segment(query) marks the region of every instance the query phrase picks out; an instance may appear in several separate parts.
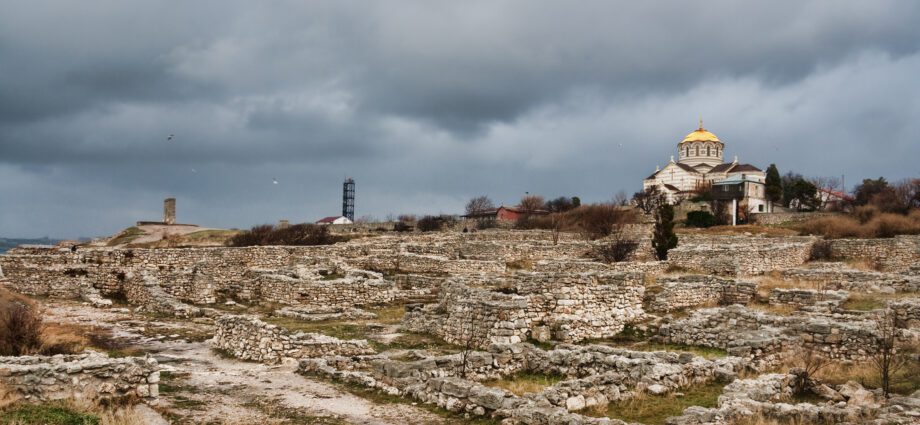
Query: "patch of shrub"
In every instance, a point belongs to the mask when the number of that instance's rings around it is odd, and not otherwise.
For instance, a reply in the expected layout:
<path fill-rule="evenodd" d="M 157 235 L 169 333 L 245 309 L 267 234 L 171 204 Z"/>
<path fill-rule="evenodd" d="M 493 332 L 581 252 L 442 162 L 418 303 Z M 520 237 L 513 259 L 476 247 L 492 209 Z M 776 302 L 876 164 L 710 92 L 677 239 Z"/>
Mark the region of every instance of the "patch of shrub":
<path fill-rule="evenodd" d="M 832 251 L 830 242 L 826 240 L 819 240 L 813 244 L 810 252 L 809 261 L 828 261 L 832 259 Z"/>
<path fill-rule="evenodd" d="M 233 247 L 260 246 L 274 246 L 283 245 L 296 246 L 327 245 L 335 243 L 342 239 L 329 233 L 328 227 L 314 224 L 297 224 L 284 227 L 275 227 L 271 225 L 260 225 L 235 235 L 227 241 L 227 245 Z"/>
<path fill-rule="evenodd" d="M 868 213 L 864 215 L 825 217 L 807 221 L 797 226 L 797 230 L 804 235 L 819 235 L 828 238 L 888 238 L 900 235 L 920 234 L 920 212 L 914 211 L 907 215 L 884 213 Z M 860 222 L 869 214 L 873 214 L 866 222 Z"/>
<path fill-rule="evenodd" d="M 417 221 L 416 225 L 418 229 L 423 232 L 440 231 L 443 227 L 444 223 L 444 219 L 440 217 L 436 216 L 426 215 Z"/>
<path fill-rule="evenodd" d="M 394 225 L 393 231 L 398 232 L 406 232 L 411 231 L 415 228 L 403 221 L 397 221 Z"/>
<path fill-rule="evenodd" d="M 497 227 L 497 225 L 496 220 L 492 219 L 481 219 L 476 221 L 476 229 L 480 230 L 484 230 L 493 228 Z"/>
<path fill-rule="evenodd" d="M 632 253 L 635 252 L 638 247 L 638 243 L 630 240 L 618 240 L 611 243 L 600 244 L 594 248 L 593 252 L 596 259 L 602 262 L 609 263 L 620 262 L 627 261 Z"/>
<path fill-rule="evenodd" d="M 685 224 L 690 227 L 706 228 L 711 227 L 717 224 L 717 218 L 711 213 L 707 211 L 691 211 L 687 213 Z"/>
<path fill-rule="evenodd" d="M 863 205 L 855 208 L 852 215 L 862 224 L 866 223 L 878 215 L 881 211 L 876 206 L 872 205 Z"/>
<path fill-rule="evenodd" d="M 446 226 L 455 222 L 454 217 L 447 215 L 426 215 L 418 220 L 415 225 L 421 232 L 436 232 L 442 229 Z"/>
<path fill-rule="evenodd" d="M 42 318 L 36 307 L 21 298 L 6 293 L 0 295 L 0 356 L 20 356 L 36 353 L 42 348 Z"/>

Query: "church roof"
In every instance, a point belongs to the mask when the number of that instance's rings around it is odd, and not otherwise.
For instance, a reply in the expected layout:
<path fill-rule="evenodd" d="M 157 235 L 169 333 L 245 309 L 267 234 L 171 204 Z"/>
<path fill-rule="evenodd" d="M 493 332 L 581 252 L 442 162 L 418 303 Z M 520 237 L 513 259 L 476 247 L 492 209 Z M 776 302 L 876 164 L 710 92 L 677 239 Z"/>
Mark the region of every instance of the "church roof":
<path fill-rule="evenodd" d="M 696 130 L 690 133 L 682 140 L 681 144 L 689 142 L 706 141 L 721 142 L 717 136 L 703 128 L 702 121 L 701 119 L 700 123 L 700 127 Z"/>
<path fill-rule="evenodd" d="M 691 173 L 701 174 L 700 173 L 700 171 L 686 164 L 678 162 L 676 162 L 675 165 Z"/>
<path fill-rule="evenodd" d="M 742 172 L 762 172 L 762 170 L 750 164 L 725 163 L 714 166 L 708 173 L 718 173 L 725 172 L 723 173 Z"/>

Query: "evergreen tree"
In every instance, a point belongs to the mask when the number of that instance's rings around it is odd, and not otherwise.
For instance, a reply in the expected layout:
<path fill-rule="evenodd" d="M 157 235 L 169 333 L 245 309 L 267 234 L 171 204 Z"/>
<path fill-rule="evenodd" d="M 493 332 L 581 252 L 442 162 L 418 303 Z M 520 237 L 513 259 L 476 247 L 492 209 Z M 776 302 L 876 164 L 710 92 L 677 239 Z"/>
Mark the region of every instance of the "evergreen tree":
<path fill-rule="evenodd" d="M 765 193 L 768 200 L 774 203 L 779 203 L 783 197 L 783 187 L 781 178 L 778 170 L 775 164 L 771 164 L 766 171 L 765 188 Z"/>
<path fill-rule="evenodd" d="M 673 206 L 667 203 L 663 203 L 656 208 L 655 219 L 655 223 L 652 244 L 656 252 L 656 255 L 659 260 L 667 260 L 667 252 L 678 245 L 678 238 L 674 231 L 674 211 Z"/>

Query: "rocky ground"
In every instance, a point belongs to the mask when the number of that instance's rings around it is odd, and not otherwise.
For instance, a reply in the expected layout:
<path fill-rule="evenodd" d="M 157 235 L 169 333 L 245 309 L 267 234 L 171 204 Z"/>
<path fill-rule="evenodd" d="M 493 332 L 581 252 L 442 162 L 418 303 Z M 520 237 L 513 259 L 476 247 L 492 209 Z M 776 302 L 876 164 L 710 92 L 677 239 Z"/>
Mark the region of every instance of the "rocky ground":
<path fill-rule="evenodd" d="M 97 329 L 97 335 L 110 334 L 105 343 L 111 355 L 138 355 L 150 352 L 163 366 L 161 396 L 155 407 L 165 418 L 175 423 L 236 424 L 333 424 L 344 423 L 367 424 L 405 424 L 407 418 L 412 418 L 411 423 L 446 424 L 453 421 L 407 402 L 406 404 L 374 401 L 354 395 L 333 384 L 309 379 L 293 372 L 298 365 L 293 361 L 274 366 L 239 361 L 223 357 L 212 349 L 205 339 L 212 333 L 213 325 L 210 319 L 181 320 L 157 318 L 135 314 L 126 309 L 97 309 L 81 303 L 54 301 L 46 304 L 46 321 L 77 324 Z"/>

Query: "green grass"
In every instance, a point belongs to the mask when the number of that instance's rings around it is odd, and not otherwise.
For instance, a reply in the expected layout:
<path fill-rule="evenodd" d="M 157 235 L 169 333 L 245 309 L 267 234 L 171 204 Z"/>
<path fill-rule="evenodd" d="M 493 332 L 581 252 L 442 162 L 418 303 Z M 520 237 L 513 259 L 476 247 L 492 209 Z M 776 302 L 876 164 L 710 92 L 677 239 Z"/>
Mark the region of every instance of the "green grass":
<path fill-rule="evenodd" d="M 128 228 L 127 228 L 122 231 L 107 243 L 107 246 L 113 246 L 127 244 L 141 236 L 147 234 L 137 227 L 133 226 Z"/>
<path fill-rule="evenodd" d="M 371 342 L 372 346 L 378 351 L 395 350 L 425 350 L 433 354 L 438 355 L 453 354 L 461 351 L 462 347 L 448 343 L 437 337 L 432 335 L 415 333 L 404 333 L 387 343 Z"/>
<path fill-rule="evenodd" d="M 726 357 L 728 353 L 724 350 L 719 348 L 678 344 L 662 343 L 640 340 L 636 341 L 612 339 L 595 340 L 589 341 L 592 343 L 605 345 L 637 351 L 653 352 L 657 351 L 676 352 L 688 352 L 710 360 Z"/>
<path fill-rule="evenodd" d="M 23 404 L 6 409 L 0 412 L 0 424 L 31 425 L 96 425 L 100 423 L 100 418 L 96 415 L 80 413 L 60 405 L 51 404 L 35 405 Z"/>
<path fill-rule="evenodd" d="M 602 413 L 603 416 L 628 422 L 637 422 L 648 425 L 663 425 L 668 417 L 680 415 L 688 406 L 700 406 L 709 408 L 716 407 L 718 398 L 726 384 L 716 383 L 704 384 L 694 385 L 679 391 L 683 396 L 671 394 L 660 396 L 655 396 L 643 394 L 631 399 L 614 402 L 609 404 L 604 412 L 586 412 L 590 414 Z"/>
<path fill-rule="evenodd" d="M 855 294 L 851 293 L 848 299 L 842 304 L 842 308 L 848 310 L 869 311 L 886 308 L 888 301 L 894 301 L 906 298 L 912 298 L 919 297 L 917 293 L 876 294 Z"/>
<path fill-rule="evenodd" d="M 487 386 L 504 389 L 519 396 L 523 396 L 526 393 L 538 393 L 542 391 L 546 388 L 556 384 L 565 378 L 560 375 L 551 375 L 539 373 L 527 372 L 522 372 L 508 378 L 491 380 L 481 383 Z"/>

